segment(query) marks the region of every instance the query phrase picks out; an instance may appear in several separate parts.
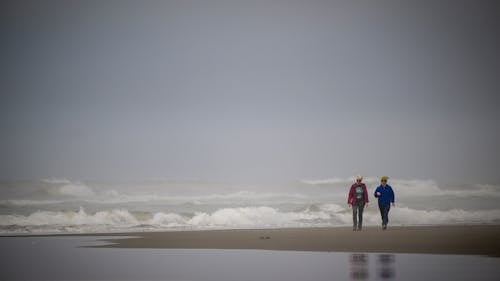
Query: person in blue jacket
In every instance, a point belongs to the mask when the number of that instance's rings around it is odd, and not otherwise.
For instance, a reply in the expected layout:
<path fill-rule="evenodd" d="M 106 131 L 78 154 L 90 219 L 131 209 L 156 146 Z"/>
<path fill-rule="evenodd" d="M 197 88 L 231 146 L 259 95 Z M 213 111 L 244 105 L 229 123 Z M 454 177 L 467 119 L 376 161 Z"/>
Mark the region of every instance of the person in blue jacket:
<path fill-rule="evenodd" d="M 391 186 L 387 184 L 388 176 L 381 176 L 381 184 L 375 189 L 374 195 L 378 200 L 379 209 L 381 214 L 382 222 L 382 226 L 383 230 L 386 230 L 389 219 L 388 220 L 388 215 L 391 205 L 394 206 L 394 192 Z"/>

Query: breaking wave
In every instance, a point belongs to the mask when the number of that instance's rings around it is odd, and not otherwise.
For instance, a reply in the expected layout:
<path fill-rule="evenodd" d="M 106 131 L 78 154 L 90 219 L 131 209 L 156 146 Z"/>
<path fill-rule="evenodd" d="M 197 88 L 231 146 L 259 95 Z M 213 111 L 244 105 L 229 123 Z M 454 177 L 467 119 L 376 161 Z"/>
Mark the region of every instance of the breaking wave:
<path fill-rule="evenodd" d="M 135 231 L 156 230 L 174 230 L 189 229 L 194 230 L 209 229 L 254 228 L 303 227 L 346 226 L 352 224 L 352 214 L 350 210 L 335 204 L 322 204 L 311 206 L 301 211 L 280 211 L 279 209 L 266 206 L 231 208 L 222 208 L 210 213 L 204 212 L 197 212 L 193 214 L 166 213 L 162 212 L 153 213 L 136 213 L 123 209 L 117 209 L 88 213 L 82 207 L 77 211 L 56 212 L 46 211 L 38 211 L 26 216 L 18 215 L 0 215 L 0 233 L 90 232 L 90 233 L 101 232 Z M 500 223 L 500 210 L 485 210 L 467 211 L 460 209 L 445 211 L 432 210 L 428 211 L 411 209 L 406 207 L 392 208 L 390 215 L 391 225 L 422 225 L 463 224 L 468 223 L 487 224 Z M 364 220 L 366 225 L 379 225 L 380 221 L 379 211 L 372 207 L 366 211 Z"/>
<path fill-rule="evenodd" d="M 0 185 L 0 234 L 13 233 L 30 233 L 75 232 L 79 233 L 182 230 L 248 228 L 310 227 L 327 226 L 347 226 L 352 224 L 352 211 L 346 206 L 347 187 L 353 182 L 353 178 L 332 178 L 326 179 L 298 181 L 284 187 L 268 188 L 242 188 L 200 183 L 162 183 L 96 184 L 60 179 L 44 180 L 30 184 Z M 500 185 L 482 185 L 442 186 L 431 180 L 413 180 L 389 179 L 395 191 L 397 207 L 390 210 L 391 225 L 492 224 L 500 224 L 500 210 L 497 203 L 500 196 Z M 364 219 L 365 225 L 379 225 L 380 217 L 376 202 L 370 194 L 370 205 L 365 211 Z M 378 178 L 367 176 L 364 180 L 371 194 L 378 183 Z"/>
<path fill-rule="evenodd" d="M 271 201 L 275 202 L 280 201 L 285 203 L 294 202 L 298 202 L 307 198 L 307 195 L 297 194 L 274 193 L 270 192 L 266 193 L 249 191 L 240 191 L 224 194 L 193 195 L 189 196 L 188 195 L 148 194 L 131 194 L 121 193 L 115 190 L 108 190 L 96 192 L 92 188 L 85 185 L 71 184 L 55 188 L 50 189 L 49 193 L 56 199 L 42 199 L 38 200 L 30 199 L 16 199 L 0 200 L 0 205 L 8 205 L 21 206 L 54 204 L 66 202 L 84 202 L 106 204 L 112 204 L 135 203 L 140 202 L 144 203 L 151 202 L 167 202 L 179 204 L 188 203 L 200 204 L 209 202 L 224 203 L 232 203 L 246 201 L 258 201 L 262 202 Z"/>
<path fill-rule="evenodd" d="M 93 190 L 93 189 L 83 184 L 66 184 L 62 186 L 56 191 L 58 191 L 60 195 L 75 197 L 91 197 L 96 195 L 96 194 Z"/>
<path fill-rule="evenodd" d="M 441 188 L 435 180 L 414 180 L 390 179 L 389 184 L 396 188 L 398 196 L 409 197 L 442 196 L 469 197 L 495 197 L 500 198 L 500 185 L 495 185 L 478 184 L 459 188 L 452 187 L 450 188 Z M 300 182 L 306 185 L 337 188 L 340 192 L 345 193 L 347 187 L 351 185 L 355 180 L 352 178 L 330 178 L 332 179 L 302 180 Z M 362 180 L 367 186 L 370 191 L 380 184 L 379 178 L 373 177 L 366 177 Z"/>

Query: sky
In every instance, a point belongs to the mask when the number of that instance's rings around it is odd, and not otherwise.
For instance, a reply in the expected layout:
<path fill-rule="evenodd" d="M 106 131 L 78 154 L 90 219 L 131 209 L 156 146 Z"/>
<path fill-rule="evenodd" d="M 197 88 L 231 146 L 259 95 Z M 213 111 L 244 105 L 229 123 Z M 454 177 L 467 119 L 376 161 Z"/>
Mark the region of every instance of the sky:
<path fill-rule="evenodd" d="M 114 180 L 183 179 L 245 181 L 350 177 L 357 174 L 410 179 L 431 179 L 441 182 L 500 183 L 500 141 L 500 5 L 494 1 L 227 1 L 2 1 L 0 5 L 0 133 L 0 180 L 53 178 Z"/>

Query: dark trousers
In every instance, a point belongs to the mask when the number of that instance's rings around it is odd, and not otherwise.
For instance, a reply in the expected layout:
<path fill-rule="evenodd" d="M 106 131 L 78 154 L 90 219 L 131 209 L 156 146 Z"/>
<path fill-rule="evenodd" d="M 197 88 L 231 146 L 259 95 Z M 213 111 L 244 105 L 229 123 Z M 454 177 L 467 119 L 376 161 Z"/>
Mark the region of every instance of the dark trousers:
<path fill-rule="evenodd" d="M 379 209 L 381 214 L 382 221 L 382 225 L 387 225 L 389 220 L 388 218 L 388 214 L 390 209 L 390 205 L 379 205 Z"/>
<path fill-rule="evenodd" d="M 362 226 L 363 214 L 364 206 L 364 202 L 360 202 L 352 205 L 353 215 L 353 227 L 361 228 Z"/>

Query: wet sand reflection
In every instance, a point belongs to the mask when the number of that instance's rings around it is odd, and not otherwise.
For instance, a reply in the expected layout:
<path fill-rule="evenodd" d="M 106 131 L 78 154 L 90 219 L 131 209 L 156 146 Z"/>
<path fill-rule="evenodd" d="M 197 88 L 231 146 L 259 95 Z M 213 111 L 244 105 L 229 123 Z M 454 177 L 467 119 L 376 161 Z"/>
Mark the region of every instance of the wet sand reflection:
<path fill-rule="evenodd" d="M 368 266 L 369 256 L 365 254 L 353 253 L 350 257 L 350 272 L 351 280 L 365 280 L 369 278 L 369 270 Z"/>
<path fill-rule="evenodd" d="M 395 255 L 391 254 L 379 254 L 378 257 L 377 269 L 378 275 L 381 279 L 389 280 L 395 278 Z"/>
<path fill-rule="evenodd" d="M 370 276 L 369 255 L 361 253 L 354 253 L 350 255 L 350 274 L 351 280 L 371 280 Z M 395 255 L 391 254 L 379 254 L 375 256 L 377 261 L 376 266 L 376 280 L 381 280 L 379 279 L 388 280 L 395 279 L 396 274 L 395 265 Z"/>

